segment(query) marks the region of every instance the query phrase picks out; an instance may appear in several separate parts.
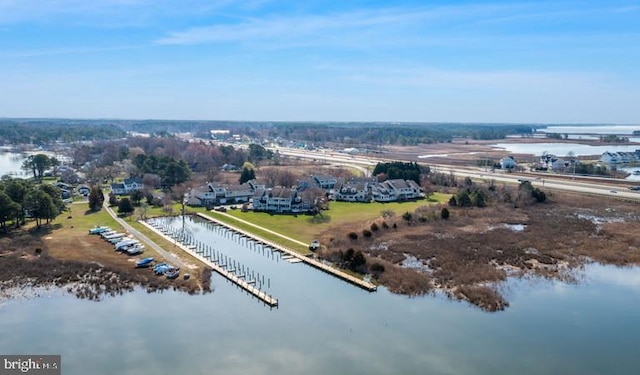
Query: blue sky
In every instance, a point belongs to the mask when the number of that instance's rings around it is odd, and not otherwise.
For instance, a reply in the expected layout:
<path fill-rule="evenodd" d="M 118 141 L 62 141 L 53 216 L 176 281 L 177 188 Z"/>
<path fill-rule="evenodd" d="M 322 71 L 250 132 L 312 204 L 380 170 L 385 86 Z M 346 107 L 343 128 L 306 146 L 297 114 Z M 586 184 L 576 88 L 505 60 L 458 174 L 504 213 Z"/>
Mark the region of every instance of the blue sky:
<path fill-rule="evenodd" d="M 28 117 L 320 121 L 495 122 L 558 123 L 640 123 L 640 1 L 383 1 L 155 0 L 0 0 L 0 117 Z"/>

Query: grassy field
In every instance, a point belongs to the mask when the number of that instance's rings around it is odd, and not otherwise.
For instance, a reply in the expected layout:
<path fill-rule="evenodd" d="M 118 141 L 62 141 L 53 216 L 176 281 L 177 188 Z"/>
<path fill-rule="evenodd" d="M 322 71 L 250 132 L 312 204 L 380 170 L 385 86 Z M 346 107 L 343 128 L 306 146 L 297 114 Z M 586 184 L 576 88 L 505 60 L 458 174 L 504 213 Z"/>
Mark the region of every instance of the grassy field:
<path fill-rule="evenodd" d="M 323 217 L 316 220 L 310 215 L 273 215 L 262 212 L 242 212 L 238 210 L 228 210 L 228 214 L 266 228 L 303 242 L 309 243 L 321 233 L 330 229 L 365 221 L 380 217 L 382 212 L 387 210 L 394 211 L 396 215 L 401 215 L 406 212 L 412 212 L 418 207 L 430 204 L 434 204 L 447 202 L 451 195 L 436 193 L 431 196 L 429 200 L 425 200 L 408 202 L 376 203 L 330 202 L 330 210 L 323 213 Z M 237 222 L 229 222 L 227 218 L 220 215 L 215 215 L 218 219 L 260 235 L 253 226 L 243 226 Z M 265 238 L 271 239 L 275 236 L 265 234 Z M 283 239 L 278 238 L 278 243 Z"/>

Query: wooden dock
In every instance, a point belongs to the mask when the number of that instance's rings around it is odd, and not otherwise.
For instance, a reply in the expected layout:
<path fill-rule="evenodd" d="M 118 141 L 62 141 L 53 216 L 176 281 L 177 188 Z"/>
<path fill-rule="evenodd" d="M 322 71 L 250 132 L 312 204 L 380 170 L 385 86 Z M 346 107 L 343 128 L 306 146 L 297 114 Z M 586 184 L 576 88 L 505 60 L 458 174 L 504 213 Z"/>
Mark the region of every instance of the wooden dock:
<path fill-rule="evenodd" d="M 357 286 L 370 292 L 377 291 L 377 286 L 370 282 L 363 280 L 325 263 L 301 254 L 284 246 L 264 239 L 259 237 L 254 234 L 245 231 L 223 222 L 219 221 L 212 217 L 202 213 L 197 213 L 198 216 L 204 219 L 215 223 L 224 227 L 229 230 L 250 238 L 258 243 L 271 247 L 288 255 L 289 256 L 325 272 Z"/>
<path fill-rule="evenodd" d="M 255 280 L 245 281 L 243 275 L 238 275 L 207 259 L 189 247 L 170 237 L 151 225 L 143 221 L 139 222 L 155 233 L 171 243 L 175 243 L 179 248 L 200 261 L 210 267 L 216 272 L 238 286 L 268 305 L 272 307 L 278 306 L 278 300 L 255 287 Z"/>

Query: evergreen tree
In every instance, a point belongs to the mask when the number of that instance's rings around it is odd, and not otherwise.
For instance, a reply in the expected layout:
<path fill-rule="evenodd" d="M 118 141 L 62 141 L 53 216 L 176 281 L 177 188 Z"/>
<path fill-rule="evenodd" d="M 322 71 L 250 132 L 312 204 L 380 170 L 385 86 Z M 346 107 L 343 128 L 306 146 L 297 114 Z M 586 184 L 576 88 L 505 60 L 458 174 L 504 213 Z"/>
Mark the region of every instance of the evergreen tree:
<path fill-rule="evenodd" d="M 20 205 L 12 200 L 10 196 L 5 193 L 4 191 L 0 191 L 0 228 L 6 233 L 7 231 L 6 222 L 17 217 L 17 211 L 21 209 Z"/>
<path fill-rule="evenodd" d="M 241 174 L 239 179 L 239 183 L 242 184 L 246 183 L 248 181 L 255 179 L 255 172 L 252 168 L 244 167 Z"/>
<path fill-rule="evenodd" d="M 100 187 L 95 186 L 91 187 L 90 192 L 88 197 L 90 210 L 95 211 L 96 211 L 100 210 L 103 204 L 104 200 L 104 196 L 102 191 Z"/>
<path fill-rule="evenodd" d="M 122 198 L 118 204 L 118 212 L 127 215 L 133 212 L 134 212 L 134 208 L 129 198 L 124 197 L 126 198 Z"/>

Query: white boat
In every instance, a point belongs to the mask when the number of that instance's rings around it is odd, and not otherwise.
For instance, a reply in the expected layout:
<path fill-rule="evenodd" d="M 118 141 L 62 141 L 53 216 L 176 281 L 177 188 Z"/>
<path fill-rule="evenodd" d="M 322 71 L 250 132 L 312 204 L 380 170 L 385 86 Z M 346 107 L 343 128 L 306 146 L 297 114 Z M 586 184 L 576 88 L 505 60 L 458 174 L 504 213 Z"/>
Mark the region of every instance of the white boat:
<path fill-rule="evenodd" d="M 116 233 L 106 236 L 104 236 L 105 241 L 106 240 L 119 239 L 125 236 L 125 234 L 123 233 Z"/>
<path fill-rule="evenodd" d="M 134 239 L 125 239 L 125 240 L 118 242 L 115 246 L 115 250 L 117 251 L 121 251 L 132 245 L 134 245 L 138 243 L 138 241 Z"/>
<path fill-rule="evenodd" d="M 142 254 L 144 251 L 144 246 L 139 244 L 137 244 L 130 247 L 126 250 L 126 251 L 128 255 L 135 255 Z"/>
<path fill-rule="evenodd" d="M 109 242 L 115 245 L 120 242 L 129 239 L 134 239 L 134 238 L 130 236 L 128 237 L 113 238 L 106 240 Z"/>
<path fill-rule="evenodd" d="M 112 231 L 108 233 L 102 233 L 101 236 L 104 239 L 108 239 L 112 236 L 120 234 L 120 233 L 116 231 Z"/>

